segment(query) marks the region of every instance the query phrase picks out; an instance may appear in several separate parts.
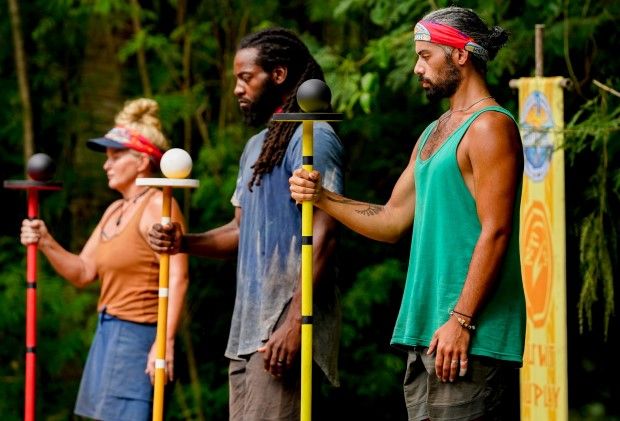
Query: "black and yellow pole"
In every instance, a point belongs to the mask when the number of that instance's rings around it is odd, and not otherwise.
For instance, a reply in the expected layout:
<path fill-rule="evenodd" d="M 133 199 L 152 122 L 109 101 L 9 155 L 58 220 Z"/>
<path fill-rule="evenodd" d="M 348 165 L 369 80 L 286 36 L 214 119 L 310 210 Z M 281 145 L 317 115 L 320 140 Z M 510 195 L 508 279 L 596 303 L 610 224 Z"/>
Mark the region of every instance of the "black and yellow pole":
<path fill-rule="evenodd" d="M 166 380 L 166 363 L 165 358 L 166 352 L 167 318 L 169 288 L 169 264 L 170 256 L 166 253 L 160 253 L 158 314 L 156 338 L 155 380 L 153 402 L 153 421 L 163 421 L 164 403 L 164 388 Z M 192 163 L 191 158 L 187 152 L 181 149 L 173 148 L 163 154 L 160 164 L 160 169 L 167 178 L 137 178 L 136 184 L 142 186 L 149 186 L 162 187 L 163 198 L 161 224 L 165 225 L 171 222 L 171 212 L 172 188 L 196 188 L 199 184 L 198 180 L 185 178 L 191 173 Z"/>
<path fill-rule="evenodd" d="M 310 421 L 312 405 L 312 374 L 313 310 L 313 203 L 305 200 L 302 204 L 301 243 L 301 338 L 301 400 L 300 417 L 301 421 Z M 319 112 L 330 108 L 331 94 L 329 88 L 323 81 L 316 79 L 311 79 L 304 82 L 297 91 L 297 101 L 304 113 L 278 113 L 273 115 L 272 120 L 278 122 L 302 122 L 302 165 L 305 170 L 313 171 L 313 130 L 315 121 L 338 121 L 342 119 L 342 114 L 338 113 Z"/>

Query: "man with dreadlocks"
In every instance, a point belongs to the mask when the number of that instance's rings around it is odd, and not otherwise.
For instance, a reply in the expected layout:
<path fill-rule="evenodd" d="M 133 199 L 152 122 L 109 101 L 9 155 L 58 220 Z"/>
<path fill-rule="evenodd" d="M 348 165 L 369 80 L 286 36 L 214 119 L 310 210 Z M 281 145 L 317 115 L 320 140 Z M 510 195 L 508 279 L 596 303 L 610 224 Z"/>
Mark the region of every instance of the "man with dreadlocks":
<path fill-rule="evenodd" d="M 414 71 L 430 99 L 449 99 L 450 109 L 427 127 L 415 145 L 408 165 L 396 183 L 389 201 L 383 206 L 349 200 L 321 186 L 319 173 L 296 170 L 290 181 L 292 196 L 296 201 L 313 200 L 314 204 L 357 232 L 379 241 L 394 242 L 413 226 L 409 268 L 401 306 L 391 343 L 409 353 L 404 388 L 409 420 L 506 420 L 518 418 L 518 408 L 511 400 L 523 354 L 525 330 L 525 309 L 519 257 L 519 211 L 523 165 L 523 154 L 517 125 L 508 111 L 498 105 L 490 93 L 485 78 L 487 61 L 494 57 L 507 39 L 506 31 L 499 27 L 489 28 L 474 11 L 458 7 L 450 7 L 429 13 L 414 28 L 416 60 Z"/>
<path fill-rule="evenodd" d="M 255 126 L 267 125 L 266 129 L 249 139 L 242 154 L 236 188 L 231 201 L 235 209 L 235 218 L 227 225 L 199 234 L 184 234 L 177 225 L 156 226 L 150 231 L 151 245 L 155 251 L 174 253 L 181 251 L 200 256 L 225 257 L 237 254 L 237 291 L 228 344 L 225 354 L 230 360 L 229 373 L 229 407 L 231 420 L 293 420 L 299 417 L 300 393 L 299 353 L 301 337 L 300 284 L 301 212 L 289 196 L 288 179 L 301 164 L 301 126 L 296 123 L 274 123 L 269 121 L 274 112 L 301 112 L 295 98 L 298 87 L 308 79 L 324 79 L 322 70 L 301 40 L 289 30 L 277 28 L 261 31 L 247 36 L 241 40 L 234 59 L 235 93 L 246 123 Z M 337 359 L 340 331 L 340 313 L 330 258 L 334 247 L 336 222 L 324 212 L 318 210 L 314 215 L 313 249 L 314 259 L 314 359 L 332 384 L 337 384 Z M 314 164 L 325 176 L 325 184 L 335 191 L 342 191 L 343 183 L 342 165 L 343 149 L 331 126 L 326 123 L 314 124 Z"/>

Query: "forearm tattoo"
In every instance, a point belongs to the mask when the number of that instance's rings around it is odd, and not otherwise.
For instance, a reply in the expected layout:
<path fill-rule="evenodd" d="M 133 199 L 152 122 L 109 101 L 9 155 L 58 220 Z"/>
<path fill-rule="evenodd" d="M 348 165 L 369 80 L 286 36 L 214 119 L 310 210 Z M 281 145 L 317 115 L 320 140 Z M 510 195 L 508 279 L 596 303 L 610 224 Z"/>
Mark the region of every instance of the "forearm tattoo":
<path fill-rule="evenodd" d="M 328 197 L 328 200 L 339 203 L 343 204 L 361 206 L 365 206 L 365 209 L 355 209 L 354 211 L 362 215 L 367 216 L 373 216 L 379 214 L 383 210 L 383 206 L 361 202 L 340 197 Z"/>

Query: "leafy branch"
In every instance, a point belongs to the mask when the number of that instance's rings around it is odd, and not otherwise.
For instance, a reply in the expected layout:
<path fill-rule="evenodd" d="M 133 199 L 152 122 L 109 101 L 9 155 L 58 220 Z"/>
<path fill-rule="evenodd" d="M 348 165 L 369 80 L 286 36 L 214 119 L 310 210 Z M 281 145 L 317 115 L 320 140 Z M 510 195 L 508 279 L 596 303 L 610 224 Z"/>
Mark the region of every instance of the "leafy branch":
<path fill-rule="evenodd" d="M 620 105 L 609 111 L 607 92 L 616 95 L 617 91 L 599 82 L 594 84 L 601 89 L 599 95 L 582 106 L 567 126 L 567 149 L 573 156 L 589 148 L 596 155 L 600 157 L 596 170 L 592 176 L 590 187 L 585 194 L 593 206 L 579 224 L 579 240 L 580 264 L 583 281 L 578 302 L 579 326 L 582 333 L 585 323 L 591 331 L 593 323 L 593 307 L 597 303 L 599 291 L 602 287 L 603 299 L 603 312 L 604 334 L 607 339 L 611 317 L 614 315 L 614 267 L 618 264 L 613 256 L 617 256 L 617 217 L 614 211 L 614 205 L 620 198 L 617 184 L 613 185 L 614 173 L 617 180 L 620 170 L 613 167 L 613 155 L 618 150 L 617 145 L 610 149 L 610 142 L 618 141 L 617 129 L 620 125 Z"/>

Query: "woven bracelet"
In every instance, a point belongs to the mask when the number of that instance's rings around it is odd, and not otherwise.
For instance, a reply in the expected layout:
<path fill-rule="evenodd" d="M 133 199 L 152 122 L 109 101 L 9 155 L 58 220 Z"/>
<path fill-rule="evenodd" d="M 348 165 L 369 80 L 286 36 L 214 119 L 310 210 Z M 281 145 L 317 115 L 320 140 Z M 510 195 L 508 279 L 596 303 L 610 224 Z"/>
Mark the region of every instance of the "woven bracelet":
<path fill-rule="evenodd" d="M 472 324 L 467 322 L 466 320 L 461 317 L 460 318 L 460 313 L 458 313 L 453 310 L 449 312 L 450 316 L 454 316 L 458 322 L 462 327 L 471 331 L 474 331 L 476 328 L 476 326 Z"/>
<path fill-rule="evenodd" d="M 452 312 L 456 314 L 461 315 L 461 316 L 469 318 L 471 321 L 473 318 L 473 317 L 469 315 L 462 313 L 453 309 Z"/>

